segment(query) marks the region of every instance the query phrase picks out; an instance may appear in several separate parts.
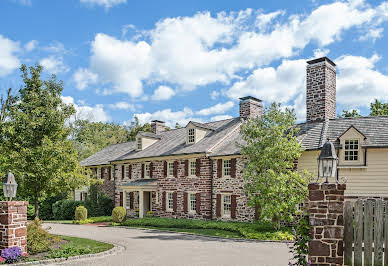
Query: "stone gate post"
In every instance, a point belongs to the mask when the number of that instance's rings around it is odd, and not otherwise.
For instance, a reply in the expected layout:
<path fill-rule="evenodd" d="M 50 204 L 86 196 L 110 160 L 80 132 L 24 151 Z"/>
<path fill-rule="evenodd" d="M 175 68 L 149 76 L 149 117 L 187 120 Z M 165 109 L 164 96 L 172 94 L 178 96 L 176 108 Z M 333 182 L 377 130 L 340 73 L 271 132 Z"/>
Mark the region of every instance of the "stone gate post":
<path fill-rule="evenodd" d="M 27 252 L 27 208 L 28 202 L 24 201 L 0 201 L 0 250 L 11 247 L 16 246 L 20 246 L 23 252 Z"/>
<path fill-rule="evenodd" d="M 309 198 L 308 203 L 310 230 L 309 253 L 309 259 L 311 263 L 311 266 L 326 265 L 343 265 L 343 252 L 344 244 L 343 240 L 344 232 L 344 192 L 346 188 L 345 184 L 312 183 L 308 185 L 309 193 Z"/>

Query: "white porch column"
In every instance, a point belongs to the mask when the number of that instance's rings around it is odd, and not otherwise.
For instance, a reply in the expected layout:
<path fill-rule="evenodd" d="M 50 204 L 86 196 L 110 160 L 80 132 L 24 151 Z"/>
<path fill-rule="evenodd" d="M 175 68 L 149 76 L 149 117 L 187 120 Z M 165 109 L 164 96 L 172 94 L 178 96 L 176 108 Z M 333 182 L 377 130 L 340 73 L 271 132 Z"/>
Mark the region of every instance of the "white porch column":
<path fill-rule="evenodd" d="M 139 193 L 139 218 L 143 218 L 144 216 L 144 191 L 140 190 Z"/>

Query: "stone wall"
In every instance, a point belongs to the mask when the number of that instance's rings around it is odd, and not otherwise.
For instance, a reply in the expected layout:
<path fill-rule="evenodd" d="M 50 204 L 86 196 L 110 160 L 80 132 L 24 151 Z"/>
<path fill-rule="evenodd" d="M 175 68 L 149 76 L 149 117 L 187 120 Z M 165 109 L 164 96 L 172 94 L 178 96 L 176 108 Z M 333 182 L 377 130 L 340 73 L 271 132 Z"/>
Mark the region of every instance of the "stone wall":
<path fill-rule="evenodd" d="M 324 58 L 313 60 L 308 62 L 306 73 L 306 104 L 307 116 L 306 118 L 307 122 L 322 121 L 335 118 L 336 106 L 336 72 L 334 63 Z"/>
<path fill-rule="evenodd" d="M 344 230 L 344 192 L 346 188 L 346 184 L 321 184 L 316 183 L 312 184 L 309 184 L 309 199 L 308 208 L 310 216 L 310 230 L 309 253 L 309 259 L 311 262 L 310 266 L 327 265 L 343 265 L 343 250 L 344 244 L 343 240 Z"/>
<path fill-rule="evenodd" d="M 102 174 L 102 176 L 97 177 L 103 179 L 103 183 L 99 185 L 99 189 L 103 192 L 108 196 L 112 198 L 114 197 L 115 193 L 115 183 L 113 179 L 111 178 L 110 171 L 113 171 L 114 171 L 113 166 L 108 166 L 101 168 Z M 113 172 L 112 175 L 113 177 Z"/>
<path fill-rule="evenodd" d="M 260 100 L 253 97 L 242 97 L 244 98 L 240 98 L 239 109 L 240 117 L 243 118 L 254 118 L 262 116 L 262 112 L 263 108 L 262 103 Z"/>
<path fill-rule="evenodd" d="M 28 202 L 22 201 L 12 201 L 8 202 L 2 201 L 0 203 L 0 250 L 3 249 L 15 246 L 20 246 L 23 252 L 27 252 L 27 208 Z"/>

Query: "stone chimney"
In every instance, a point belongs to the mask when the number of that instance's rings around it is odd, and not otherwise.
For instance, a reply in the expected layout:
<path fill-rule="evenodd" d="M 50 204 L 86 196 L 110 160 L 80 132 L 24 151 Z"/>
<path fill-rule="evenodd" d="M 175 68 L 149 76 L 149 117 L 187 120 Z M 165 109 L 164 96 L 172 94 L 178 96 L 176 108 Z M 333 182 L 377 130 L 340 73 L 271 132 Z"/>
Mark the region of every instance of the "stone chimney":
<path fill-rule="evenodd" d="M 248 96 L 240 98 L 240 105 L 239 103 L 240 109 L 240 117 L 244 119 L 253 118 L 262 116 L 262 108 L 263 110 L 262 101 L 259 99 L 255 98 L 251 96 Z"/>
<path fill-rule="evenodd" d="M 324 121 L 330 119 L 335 119 L 336 111 L 336 74 L 335 63 L 326 57 L 320 58 L 308 61 L 306 73 L 307 73 L 306 80 L 306 108 L 307 112 L 306 117 L 306 121 L 309 122 Z"/>
<path fill-rule="evenodd" d="M 151 130 L 154 134 L 158 134 L 165 131 L 166 127 L 165 126 L 165 122 L 157 120 L 153 120 L 152 122 L 151 120 Z"/>

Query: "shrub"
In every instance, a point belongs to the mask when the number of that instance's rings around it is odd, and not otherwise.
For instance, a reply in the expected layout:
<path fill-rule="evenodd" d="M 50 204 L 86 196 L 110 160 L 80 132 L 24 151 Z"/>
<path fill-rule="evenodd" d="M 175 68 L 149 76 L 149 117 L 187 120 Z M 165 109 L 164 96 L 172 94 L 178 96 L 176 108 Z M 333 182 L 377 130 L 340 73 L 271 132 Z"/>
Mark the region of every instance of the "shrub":
<path fill-rule="evenodd" d="M 112 221 L 117 223 L 121 223 L 121 222 L 125 221 L 126 217 L 126 209 L 123 207 L 115 207 L 112 212 Z"/>
<path fill-rule="evenodd" d="M 309 234 L 309 228 L 310 230 L 309 222 L 309 218 L 306 214 L 306 216 L 302 217 L 298 220 L 298 223 L 295 229 L 293 228 L 294 237 L 294 241 L 293 245 L 290 246 L 290 254 L 291 252 L 293 256 L 292 258 L 293 262 L 289 262 L 289 265 L 296 266 L 304 266 L 311 265 L 307 262 L 308 252 L 308 243 L 310 239 Z"/>
<path fill-rule="evenodd" d="M 78 206 L 82 205 L 83 201 L 67 200 L 57 201 L 53 206 L 53 209 L 54 219 L 59 220 L 74 220 L 75 211 Z"/>
<path fill-rule="evenodd" d="M 84 203 L 86 203 L 84 205 L 88 210 L 88 215 L 92 217 L 105 216 L 110 216 L 114 207 L 114 204 L 112 199 L 99 190 L 99 186 L 95 184 L 90 186 L 89 190 L 89 194 L 87 198 Z"/>
<path fill-rule="evenodd" d="M 87 219 L 83 220 L 77 220 L 73 221 L 73 224 L 81 224 L 79 225 L 85 224 L 89 224 L 95 222 L 91 219 Z"/>
<path fill-rule="evenodd" d="M 54 259 L 55 258 L 68 258 L 72 256 L 88 254 L 92 252 L 90 248 L 86 247 L 81 247 L 69 245 L 70 246 L 65 246 L 64 248 L 60 249 L 53 249 L 49 254 L 47 257 L 48 258 Z"/>
<path fill-rule="evenodd" d="M 43 252 L 49 250 L 51 245 L 51 240 L 52 238 L 48 232 L 42 228 L 42 226 L 43 222 L 37 218 L 34 219 L 34 220 L 27 225 L 27 248 L 29 253 L 32 254 Z"/>
<path fill-rule="evenodd" d="M 54 219 L 53 210 L 53 204 L 61 200 L 63 200 L 67 198 L 67 194 L 65 193 L 59 193 L 59 194 L 45 198 L 42 202 L 39 203 L 39 218 L 45 220 L 52 220 Z"/>
<path fill-rule="evenodd" d="M 7 248 L 1 251 L 1 257 L 5 259 L 6 263 L 12 264 L 13 263 L 17 262 L 20 258 L 22 254 L 22 251 L 20 247 L 16 246 L 15 247 Z"/>
<path fill-rule="evenodd" d="M 28 206 L 27 204 L 27 217 L 30 221 L 31 220 L 35 218 L 34 211 L 35 209 L 33 205 L 29 204 Z"/>
<path fill-rule="evenodd" d="M 87 219 L 87 215 L 88 213 L 87 209 L 84 206 L 80 205 L 82 206 L 78 206 L 75 211 L 75 220 L 79 221 L 83 221 Z"/>

